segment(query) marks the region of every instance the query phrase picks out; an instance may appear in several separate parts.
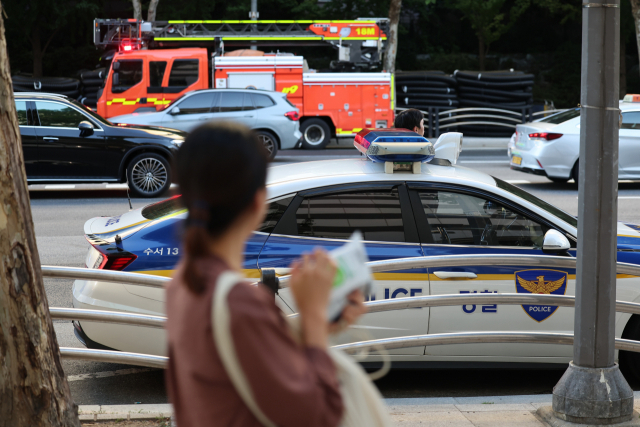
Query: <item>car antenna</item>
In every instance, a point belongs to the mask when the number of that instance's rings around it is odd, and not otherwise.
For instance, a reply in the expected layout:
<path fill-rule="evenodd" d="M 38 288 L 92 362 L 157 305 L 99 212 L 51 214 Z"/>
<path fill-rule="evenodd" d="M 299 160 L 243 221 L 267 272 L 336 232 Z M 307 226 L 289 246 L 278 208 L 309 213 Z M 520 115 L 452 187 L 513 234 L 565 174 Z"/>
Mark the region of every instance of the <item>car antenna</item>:
<path fill-rule="evenodd" d="M 132 210 L 132 205 L 129 193 L 128 173 L 128 172 L 129 171 L 125 170 L 126 183 L 127 187 L 126 189 L 128 202 L 129 203 L 130 211 Z"/>

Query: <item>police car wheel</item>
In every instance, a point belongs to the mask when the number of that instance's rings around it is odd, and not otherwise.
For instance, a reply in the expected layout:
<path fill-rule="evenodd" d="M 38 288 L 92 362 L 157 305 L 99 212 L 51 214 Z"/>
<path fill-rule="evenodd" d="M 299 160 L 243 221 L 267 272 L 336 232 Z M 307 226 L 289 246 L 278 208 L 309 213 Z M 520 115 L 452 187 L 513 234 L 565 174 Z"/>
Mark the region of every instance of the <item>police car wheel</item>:
<path fill-rule="evenodd" d="M 130 190 L 136 197 L 156 197 L 162 195 L 169 187 L 171 183 L 170 168 L 168 161 L 160 155 L 153 153 L 144 153 L 137 156 L 129 162 L 127 170 L 127 178 Z"/>
<path fill-rule="evenodd" d="M 330 141 L 331 135 L 331 131 L 327 123 L 323 120 L 314 118 L 315 119 L 309 119 L 303 122 L 301 127 L 301 131 L 303 135 L 302 140 L 302 147 L 306 149 L 323 149 Z"/>
<path fill-rule="evenodd" d="M 631 377 L 636 380 L 640 380 L 640 353 L 625 351 L 620 350 L 619 353 L 619 360 L 620 368 L 624 376 L 628 379 Z M 640 341 L 640 316 L 636 315 L 632 315 L 624 329 L 622 336 L 622 338 L 636 341 Z"/>
<path fill-rule="evenodd" d="M 272 160 L 275 156 L 278 150 L 278 144 L 277 139 L 271 132 L 265 131 L 257 131 L 258 136 L 260 141 L 263 145 L 267 152 L 269 160 Z"/>

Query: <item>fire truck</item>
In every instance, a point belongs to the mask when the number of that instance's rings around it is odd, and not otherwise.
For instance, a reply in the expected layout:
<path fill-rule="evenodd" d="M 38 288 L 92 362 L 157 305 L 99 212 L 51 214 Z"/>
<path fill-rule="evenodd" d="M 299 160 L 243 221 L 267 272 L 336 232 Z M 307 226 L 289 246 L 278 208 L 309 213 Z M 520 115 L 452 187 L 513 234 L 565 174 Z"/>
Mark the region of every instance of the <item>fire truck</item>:
<path fill-rule="evenodd" d="M 372 71 L 379 68 L 388 30 L 388 18 L 330 21 L 163 21 L 111 20 L 95 19 L 94 24 L 94 44 L 105 49 L 116 49 L 104 87 L 98 95 L 97 113 L 107 118 L 130 113 L 161 110 L 184 93 L 195 90 L 209 88 L 250 88 L 285 92 L 289 102 L 299 109 L 302 137 L 301 144 L 304 148 L 319 149 L 327 145 L 332 137 L 351 137 L 364 128 L 387 128 L 394 121 L 393 76 L 389 73 Z M 250 56 L 240 56 L 230 48 L 252 46 L 290 47 L 305 46 L 327 46 L 332 45 L 338 52 L 338 60 L 331 62 L 331 72 L 315 72 L 309 69 L 304 57 L 286 53 L 265 53 L 247 50 Z"/>

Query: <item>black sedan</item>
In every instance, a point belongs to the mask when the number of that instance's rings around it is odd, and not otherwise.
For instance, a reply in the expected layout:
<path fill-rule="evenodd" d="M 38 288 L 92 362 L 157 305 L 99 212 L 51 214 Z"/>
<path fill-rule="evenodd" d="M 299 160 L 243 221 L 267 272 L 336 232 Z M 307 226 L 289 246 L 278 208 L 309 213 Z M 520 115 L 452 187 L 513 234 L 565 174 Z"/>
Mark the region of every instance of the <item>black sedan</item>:
<path fill-rule="evenodd" d="M 186 136 L 185 132 L 160 127 L 120 125 L 115 125 L 70 98 L 53 95 L 20 93 L 14 94 L 22 142 L 28 183 L 61 182 L 127 182 L 134 195 L 144 197 L 158 197 L 171 186 L 171 165 L 173 157 Z"/>

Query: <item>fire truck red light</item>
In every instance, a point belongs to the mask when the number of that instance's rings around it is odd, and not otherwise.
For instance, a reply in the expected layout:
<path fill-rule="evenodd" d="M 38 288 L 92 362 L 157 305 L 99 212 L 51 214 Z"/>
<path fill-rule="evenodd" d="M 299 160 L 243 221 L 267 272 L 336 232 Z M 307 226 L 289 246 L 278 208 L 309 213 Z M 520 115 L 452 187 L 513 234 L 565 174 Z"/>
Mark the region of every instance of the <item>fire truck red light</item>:
<path fill-rule="evenodd" d="M 126 45 L 123 47 L 124 51 L 130 51 L 132 50 L 132 46 L 128 45 Z"/>

